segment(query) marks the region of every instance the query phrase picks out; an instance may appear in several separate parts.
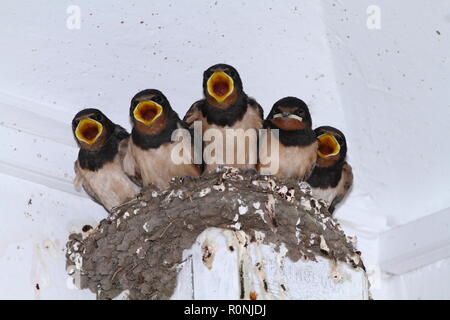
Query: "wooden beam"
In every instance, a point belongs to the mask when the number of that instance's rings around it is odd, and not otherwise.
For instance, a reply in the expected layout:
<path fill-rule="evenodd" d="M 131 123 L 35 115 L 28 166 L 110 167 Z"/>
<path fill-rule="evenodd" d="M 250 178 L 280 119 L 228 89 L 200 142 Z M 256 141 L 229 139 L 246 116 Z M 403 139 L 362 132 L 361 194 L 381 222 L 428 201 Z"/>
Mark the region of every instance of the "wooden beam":
<path fill-rule="evenodd" d="M 201 233 L 192 248 L 183 252 L 183 265 L 178 277 L 177 286 L 172 299 L 246 299 L 268 300 L 275 299 L 301 300 L 318 299 L 368 299 L 368 282 L 365 273 L 360 269 L 354 269 L 345 263 L 339 262 L 335 264 L 324 258 L 317 256 L 317 261 L 302 261 L 292 262 L 281 248 L 278 252 L 273 245 L 268 245 L 256 242 L 239 242 L 236 236 L 236 232 L 224 229 L 210 228 Z M 204 257 L 205 243 L 213 249 L 212 260 L 205 263 Z M 244 239 L 248 236 L 243 232 L 238 232 Z M 341 280 L 334 280 L 337 275 Z M 230 246 L 236 249 L 230 251 Z"/>
<path fill-rule="evenodd" d="M 417 269 L 445 258 L 450 257 L 450 208 L 448 208 L 406 224 L 392 229 L 381 234 L 380 239 L 379 258 L 381 270 L 389 274 L 400 275 L 413 270 Z"/>

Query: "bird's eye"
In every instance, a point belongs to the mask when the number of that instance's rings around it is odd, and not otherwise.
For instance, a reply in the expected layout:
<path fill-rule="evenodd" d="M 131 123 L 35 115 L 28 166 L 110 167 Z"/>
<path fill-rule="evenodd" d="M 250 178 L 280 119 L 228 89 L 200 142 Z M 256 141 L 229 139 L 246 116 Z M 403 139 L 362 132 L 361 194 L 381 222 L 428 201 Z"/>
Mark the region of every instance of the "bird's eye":
<path fill-rule="evenodd" d="M 212 71 L 208 71 L 206 72 L 205 73 L 205 78 L 208 79 L 210 78 L 213 73 Z"/>
<path fill-rule="evenodd" d="M 302 117 L 306 116 L 305 115 L 305 110 L 301 109 L 298 109 L 297 112 L 298 115 Z"/>
<path fill-rule="evenodd" d="M 152 100 L 153 101 L 157 103 L 161 103 L 162 102 L 162 98 L 159 96 L 157 95 L 153 97 Z"/>
<path fill-rule="evenodd" d="M 101 121 L 103 120 L 103 118 L 101 114 L 96 114 L 93 116 L 94 120 Z"/>

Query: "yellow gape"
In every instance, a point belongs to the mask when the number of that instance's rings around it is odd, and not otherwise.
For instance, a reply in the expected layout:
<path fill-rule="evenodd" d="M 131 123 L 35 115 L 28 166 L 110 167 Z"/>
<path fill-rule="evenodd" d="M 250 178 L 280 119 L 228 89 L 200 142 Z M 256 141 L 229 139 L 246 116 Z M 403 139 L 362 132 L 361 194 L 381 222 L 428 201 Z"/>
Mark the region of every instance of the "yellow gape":
<path fill-rule="evenodd" d="M 317 138 L 318 140 L 318 155 L 322 158 L 324 158 L 332 156 L 339 154 L 340 150 L 340 146 L 336 139 L 333 135 L 326 133 L 321 135 Z"/>
<path fill-rule="evenodd" d="M 214 72 L 208 80 L 207 83 L 207 88 L 208 94 L 214 98 L 219 103 L 223 101 L 233 92 L 234 88 L 234 81 L 230 76 L 223 72 Z"/>
<path fill-rule="evenodd" d="M 103 128 L 102 124 L 96 121 L 89 118 L 83 118 L 79 123 L 75 131 L 75 134 L 78 140 L 86 143 L 90 145 L 91 145 L 96 142 L 96 141 L 101 134 L 103 129 Z"/>
<path fill-rule="evenodd" d="M 133 112 L 135 119 L 143 123 L 148 126 L 149 126 L 162 114 L 163 108 L 162 106 L 157 103 L 153 101 L 141 101 L 135 108 Z"/>

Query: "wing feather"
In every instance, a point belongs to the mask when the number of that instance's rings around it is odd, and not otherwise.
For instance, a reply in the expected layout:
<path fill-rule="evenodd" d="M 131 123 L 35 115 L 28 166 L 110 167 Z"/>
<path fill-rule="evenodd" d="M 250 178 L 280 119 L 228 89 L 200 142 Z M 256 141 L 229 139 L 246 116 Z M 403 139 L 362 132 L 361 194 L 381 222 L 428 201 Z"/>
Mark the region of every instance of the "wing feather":
<path fill-rule="evenodd" d="M 76 189 L 80 190 L 82 186 L 86 193 L 97 203 L 103 206 L 102 202 L 101 201 L 91 186 L 88 181 L 84 176 L 81 168 L 79 165 L 78 159 L 74 164 L 74 168 L 76 176 L 74 181 Z"/>
<path fill-rule="evenodd" d="M 195 121 L 201 121 L 203 117 L 200 106 L 204 101 L 202 100 L 198 100 L 200 101 L 195 102 L 189 109 L 183 119 L 183 120 L 187 125 L 190 128 L 192 128 Z"/>
<path fill-rule="evenodd" d="M 254 99 L 254 98 L 248 97 L 248 105 L 257 109 L 261 120 L 264 120 L 264 111 L 260 104 Z"/>
<path fill-rule="evenodd" d="M 132 148 L 132 142 L 129 138 L 121 141 L 119 145 L 119 151 L 120 161 L 122 168 L 125 173 L 133 182 L 139 186 L 143 185 L 141 174 L 138 166 L 133 155 Z"/>
<path fill-rule="evenodd" d="M 340 191 L 339 189 L 336 196 L 333 200 L 328 209 L 331 214 L 334 212 L 336 205 L 340 203 L 344 198 L 353 184 L 353 177 L 352 168 L 346 161 L 342 169 L 342 173 L 343 185 Z"/>

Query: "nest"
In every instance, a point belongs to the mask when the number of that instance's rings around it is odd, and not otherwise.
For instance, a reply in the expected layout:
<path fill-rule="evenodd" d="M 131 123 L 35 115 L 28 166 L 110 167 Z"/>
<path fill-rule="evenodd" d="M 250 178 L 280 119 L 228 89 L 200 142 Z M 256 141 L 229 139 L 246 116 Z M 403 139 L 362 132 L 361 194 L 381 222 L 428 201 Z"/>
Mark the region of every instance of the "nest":
<path fill-rule="evenodd" d="M 144 189 L 137 198 L 114 209 L 111 215 L 96 227 L 85 226 L 81 234 L 71 234 L 67 243 L 67 262 L 69 273 L 77 280 L 79 288 L 88 289 L 97 294 L 97 299 L 111 299 L 128 289 L 130 299 L 167 299 L 171 297 L 177 284 L 177 276 L 183 257 L 183 250 L 191 248 L 199 234 L 208 228 L 213 227 L 244 231 L 251 241 L 255 241 L 256 233 L 264 233 L 263 243 L 272 244 L 278 249 L 282 244 L 288 249 L 287 256 L 294 262 L 300 259 L 316 261 L 317 255 L 348 263 L 355 268 L 364 268 L 359 252 L 345 235 L 338 223 L 329 213 L 324 202 L 314 199 L 307 184 L 294 181 L 277 181 L 270 177 L 262 177 L 251 171 L 240 171 L 234 168 L 228 168 L 221 171 L 196 178 L 188 177 L 173 180 L 169 189 L 161 191 L 151 187 Z"/>

